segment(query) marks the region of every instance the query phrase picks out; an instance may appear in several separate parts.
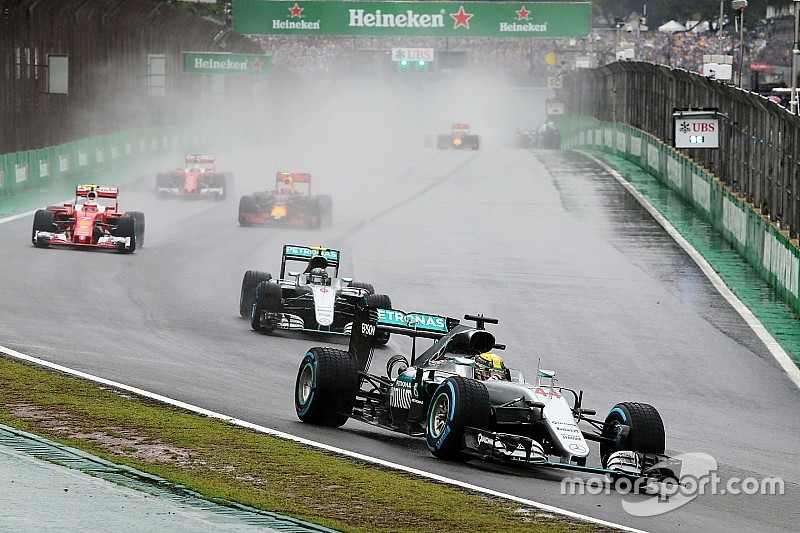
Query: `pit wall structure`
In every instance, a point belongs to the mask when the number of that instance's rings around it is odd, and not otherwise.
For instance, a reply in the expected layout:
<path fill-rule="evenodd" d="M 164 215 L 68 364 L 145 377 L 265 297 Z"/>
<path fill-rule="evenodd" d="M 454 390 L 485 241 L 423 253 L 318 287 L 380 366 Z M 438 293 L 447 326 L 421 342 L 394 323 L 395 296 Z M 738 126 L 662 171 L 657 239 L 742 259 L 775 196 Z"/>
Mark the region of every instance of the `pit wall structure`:
<path fill-rule="evenodd" d="M 198 142 L 191 133 L 178 131 L 173 128 L 149 128 L 130 130 L 92 137 L 52 147 L 0 155 L 0 197 L 11 195 L 33 189 L 42 188 L 67 180 L 89 181 L 105 172 L 112 173 L 124 166 L 128 168 L 147 167 L 164 157 L 178 152 L 182 149 L 188 150 Z"/>
<path fill-rule="evenodd" d="M 627 124 L 600 121 L 592 118 L 570 118 L 559 121 L 558 125 L 562 135 L 562 150 L 593 149 L 621 157 L 633 163 L 652 175 L 664 185 L 675 191 L 722 235 L 798 314 L 800 314 L 800 299 L 797 294 L 800 281 L 800 251 L 796 241 L 792 241 L 786 231 L 781 231 L 744 199 L 732 191 L 709 171 L 652 135 Z"/>

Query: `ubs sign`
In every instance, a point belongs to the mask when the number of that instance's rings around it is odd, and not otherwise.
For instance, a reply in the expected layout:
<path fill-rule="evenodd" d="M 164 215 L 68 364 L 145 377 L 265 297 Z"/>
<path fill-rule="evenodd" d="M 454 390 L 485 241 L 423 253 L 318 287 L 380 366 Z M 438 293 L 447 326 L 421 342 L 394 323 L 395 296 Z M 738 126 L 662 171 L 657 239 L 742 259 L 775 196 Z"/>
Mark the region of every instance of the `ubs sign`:
<path fill-rule="evenodd" d="M 673 114 L 673 122 L 674 144 L 675 148 L 719 148 L 719 138 L 720 122 L 715 110 L 707 110 L 675 110 Z"/>

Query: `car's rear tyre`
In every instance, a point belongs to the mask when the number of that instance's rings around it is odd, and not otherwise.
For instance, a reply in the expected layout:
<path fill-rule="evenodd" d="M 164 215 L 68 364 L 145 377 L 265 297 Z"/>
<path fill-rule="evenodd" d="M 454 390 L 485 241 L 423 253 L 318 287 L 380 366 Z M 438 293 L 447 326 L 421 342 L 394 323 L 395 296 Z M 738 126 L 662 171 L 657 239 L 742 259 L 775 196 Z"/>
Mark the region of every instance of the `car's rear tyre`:
<path fill-rule="evenodd" d="M 606 417 L 602 432 L 602 437 L 611 438 L 616 434 L 615 426 L 624 425 L 630 427 L 627 436 L 620 443 L 600 442 L 601 465 L 606 468 L 610 454 L 622 450 L 646 453 L 663 454 L 665 449 L 665 432 L 663 422 L 658 412 L 652 405 L 634 402 L 623 402 L 615 405 Z"/>
<path fill-rule="evenodd" d="M 211 188 L 221 188 L 223 191 L 215 196 L 215 200 L 225 200 L 227 197 L 227 177 L 223 174 L 217 174 L 212 177 L 211 183 Z"/>
<path fill-rule="evenodd" d="M 169 188 L 171 184 L 171 180 L 169 175 L 164 173 L 159 173 L 156 177 L 156 193 L 158 198 L 168 198 L 168 193 L 161 191 L 158 189 Z"/>
<path fill-rule="evenodd" d="M 453 376 L 441 383 L 434 392 L 427 414 L 426 444 L 430 452 L 439 459 L 460 461 L 465 459 L 463 451 L 465 430 L 468 426 L 483 429 L 490 427 L 491 406 L 488 392 L 484 384 L 479 381 L 458 376 Z"/>
<path fill-rule="evenodd" d="M 240 226 L 251 226 L 251 223 L 247 219 L 246 215 L 256 214 L 258 210 L 256 199 L 252 196 L 241 196 L 239 204 L 239 212 L 238 217 Z"/>
<path fill-rule="evenodd" d="M 301 362 L 295 385 L 295 406 L 297 415 L 300 420 L 307 423 L 332 427 L 339 427 L 347 421 L 352 410 L 359 383 L 358 373 L 356 363 L 347 351 L 316 347 L 310 349 Z"/>
<path fill-rule="evenodd" d="M 252 312 L 252 308 L 255 298 L 256 286 L 263 281 L 268 281 L 272 279 L 271 274 L 266 272 L 248 270 L 244 273 L 240 296 L 239 310 L 241 317 L 249 317 Z"/>
<path fill-rule="evenodd" d="M 132 216 L 124 215 L 117 220 L 117 225 L 114 232 L 117 237 L 130 238 L 130 245 L 128 248 L 121 244 L 119 250 L 123 253 L 133 253 L 136 249 L 137 244 L 136 233 L 136 225 L 135 220 Z"/>
<path fill-rule="evenodd" d="M 280 320 L 279 314 L 282 312 L 282 291 L 280 287 L 276 282 L 270 281 L 261 281 L 256 287 L 255 298 L 251 314 L 251 326 L 253 330 L 265 333 L 269 333 L 275 330 Z M 264 313 L 268 313 L 265 319 Z"/>
<path fill-rule="evenodd" d="M 329 195 L 319 195 L 318 200 L 320 207 L 320 211 L 321 223 L 325 225 L 332 225 L 332 197 Z"/>
<path fill-rule="evenodd" d="M 32 244 L 37 247 L 45 248 L 49 246 L 48 242 L 43 239 L 39 240 L 36 237 L 37 231 L 55 232 L 57 228 L 55 224 L 55 215 L 52 211 L 44 209 L 40 209 L 35 212 L 32 230 Z"/>
<path fill-rule="evenodd" d="M 375 292 L 373 285 L 369 283 L 356 281 L 354 281 L 349 284 L 349 287 L 356 288 L 366 289 L 369 293 L 370 294 L 374 294 Z"/>
<path fill-rule="evenodd" d="M 436 145 L 437 149 L 447 149 L 452 147 L 453 139 L 452 135 L 445 134 L 437 135 Z"/>
<path fill-rule="evenodd" d="M 145 232 L 145 216 L 143 212 L 132 211 L 125 214 L 134 218 L 135 223 L 136 243 L 138 249 L 143 247 Z"/>
<path fill-rule="evenodd" d="M 382 309 L 392 309 L 392 302 L 388 295 L 381 294 L 371 294 L 367 296 L 367 305 L 371 307 Z M 377 331 L 374 337 L 374 344 L 382 346 L 387 344 L 390 338 L 390 333 L 383 331 Z"/>

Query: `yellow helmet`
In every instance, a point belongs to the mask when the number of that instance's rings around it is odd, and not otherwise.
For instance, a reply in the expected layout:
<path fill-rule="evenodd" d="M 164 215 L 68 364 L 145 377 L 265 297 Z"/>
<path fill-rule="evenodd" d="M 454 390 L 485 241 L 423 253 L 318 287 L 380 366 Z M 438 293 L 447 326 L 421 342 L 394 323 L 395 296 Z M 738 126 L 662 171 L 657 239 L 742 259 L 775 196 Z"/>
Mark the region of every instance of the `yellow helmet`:
<path fill-rule="evenodd" d="M 493 379 L 505 379 L 506 372 L 506 368 L 501 357 L 491 352 L 485 352 L 476 356 L 474 362 L 475 375 L 476 379 L 484 380 Z"/>

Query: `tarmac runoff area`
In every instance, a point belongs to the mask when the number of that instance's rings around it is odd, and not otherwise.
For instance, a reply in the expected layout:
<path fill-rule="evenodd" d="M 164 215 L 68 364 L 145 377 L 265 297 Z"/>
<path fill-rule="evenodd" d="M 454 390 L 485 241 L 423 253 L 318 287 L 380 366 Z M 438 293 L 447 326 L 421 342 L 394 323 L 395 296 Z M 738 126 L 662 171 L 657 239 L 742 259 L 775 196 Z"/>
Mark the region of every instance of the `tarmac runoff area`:
<path fill-rule="evenodd" d="M 281 515 L 234 504 L 227 506 L 204 499 L 190 490 L 157 477 L 125 466 L 115 464 L 83 452 L 0 424 L 0 531 L 26 532 L 71 531 L 142 532 L 146 531 L 199 532 L 217 531 L 222 532 L 329 532 L 333 530 Z"/>

